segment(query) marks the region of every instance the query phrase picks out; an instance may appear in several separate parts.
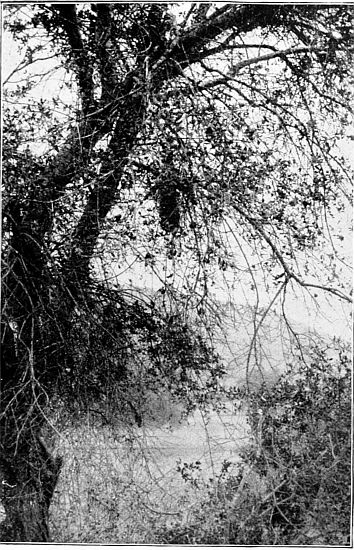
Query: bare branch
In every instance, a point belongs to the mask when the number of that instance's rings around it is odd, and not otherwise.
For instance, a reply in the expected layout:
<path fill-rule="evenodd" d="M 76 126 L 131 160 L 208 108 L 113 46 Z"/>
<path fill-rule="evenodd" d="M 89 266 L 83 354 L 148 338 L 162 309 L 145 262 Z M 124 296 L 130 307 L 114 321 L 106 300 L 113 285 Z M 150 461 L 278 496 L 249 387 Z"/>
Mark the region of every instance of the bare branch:
<path fill-rule="evenodd" d="M 277 58 L 285 59 L 287 56 L 314 51 L 319 51 L 311 47 L 295 47 L 284 50 L 275 51 L 272 53 L 261 55 L 242 61 L 232 66 L 226 75 L 225 73 L 222 78 L 212 80 L 203 84 L 202 87 L 207 88 L 224 84 L 228 81 L 232 80 L 242 69 L 250 66 Z M 208 67 L 203 63 L 200 64 L 210 72 L 215 72 L 222 74 L 220 70 Z"/>
<path fill-rule="evenodd" d="M 283 269 L 288 279 L 292 279 L 298 283 L 301 286 L 305 288 L 316 288 L 330 293 L 352 304 L 352 298 L 340 290 L 335 288 L 322 285 L 318 285 L 304 281 L 290 269 L 281 252 L 269 236 L 264 230 L 261 225 L 262 222 L 253 218 L 237 205 L 234 205 L 235 210 L 245 219 L 247 220 L 256 231 L 264 240 L 268 244 L 277 260 L 278 260 Z"/>

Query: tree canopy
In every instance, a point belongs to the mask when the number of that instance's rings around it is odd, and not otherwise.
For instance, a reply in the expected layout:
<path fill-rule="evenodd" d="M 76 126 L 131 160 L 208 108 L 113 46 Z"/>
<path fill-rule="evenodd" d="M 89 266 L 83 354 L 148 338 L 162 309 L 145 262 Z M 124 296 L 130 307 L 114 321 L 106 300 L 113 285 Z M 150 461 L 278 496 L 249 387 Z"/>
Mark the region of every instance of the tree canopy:
<path fill-rule="evenodd" d="M 140 423 L 132 393 L 165 385 L 174 397 L 186 399 L 188 409 L 216 398 L 224 369 L 216 354 L 212 337 L 218 317 L 217 290 L 249 302 L 256 311 L 249 355 L 256 354 L 256 335 L 271 309 L 276 305 L 292 338 L 299 338 L 288 314 L 289 295 L 298 288 L 314 308 L 320 294 L 345 305 L 352 302 L 342 224 L 350 205 L 351 171 L 343 152 L 350 138 L 353 34 L 351 6 L 190 3 L 171 4 L 153 3 L 8 4 L 4 10 L 5 33 L 20 50 L 20 60 L 4 79 L 3 142 L 2 414 L 1 437 L 6 521 L 1 524 L 3 541 L 47 541 L 47 513 L 61 465 L 49 456 L 39 432 L 48 421 L 46 408 L 56 400 L 85 409 L 112 395 L 111 401 L 128 402 Z M 142 284 L 127 284 L 142 274 Z M 153 280 L 153 291 L 147 291 L 147 280 Z"/>

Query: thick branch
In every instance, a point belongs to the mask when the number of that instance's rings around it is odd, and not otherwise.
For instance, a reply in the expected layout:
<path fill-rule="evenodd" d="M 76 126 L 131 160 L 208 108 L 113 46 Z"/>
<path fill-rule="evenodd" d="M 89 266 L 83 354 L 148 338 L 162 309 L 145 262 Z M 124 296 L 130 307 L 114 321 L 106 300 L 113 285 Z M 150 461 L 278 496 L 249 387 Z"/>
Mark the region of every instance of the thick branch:
<path fill-rule="evenodd" d="M 117 80 L 115 74 L 115 69 L 112 56 L 107 45 L 112 39 L 112 25 L 110 8 L 108 4 L 103 3 L 99 3 L 96 5 L 97 17 L 97 25 L 96 36 L 100 76 L 102 90 L 100 103 L 103 107 L 112 100 L 117 86 Z"/>
<path fill-rule="evenodd" d="M 172 73 L 165 69 L 169 64 L 167 60 L 151 74 L 147 72 L 147 68 L 138 54 L 135 70 L 128 73 L 123 81 L 118 82 L 114 74 L 113 61 L 107 47 L 107 42 L 110 38 L 111 17 L 108 5 L 97 5 L 97 14 L 100 19 L 100 23 L 96 28 L 102 27 L 101 41 L 98 45 L 102 88 L 102 95 L 107 103 L 102 108 L 106 116 L 107 126 L 112 135 L 106 160 L 102 166 L 102 171 L 107 174 L 106 178 L 97 181 L 88 199 L 85 209 L 74 234 L 71 253 L 68 263 L 70 279 L 76 273 L 77 282 L 87 278 L 89 271 L 89 264 L 105 218 L 117 199 L 117 190 L 137 135 L 142 126 L 146 110 L 146 103 L 147 85 L 150 93 L 155 92 Z M 151 61 L 161 56 L 161 50 L 164 46 L 164 40 L 161 35 L 163 28 L 159 29 L 156 18 L 161 16 L 160 11 L 154 12 L 150 11 L 149 18 L 145 21 Z M 146 51 L 146 44 L 141 43 L 139 47 Z"/>
<path fill-rule="evenodd" d="M 116 192 L 129 154 L 144 117 L 144 78 L 140 66 L 126 77 L 124 82 L 117 86 L 114 76 L 114 70 L 107 47 L 107 42 L 110 37 L 110 11 L 107 5 L 97 5 L 97 14 L 99 25 L 104 32 L 100 33 L 99 54 L 102 90 L 102 95 L 107 103 L 112 99 L 111 93 L 116 95 L 106 117 L 111 118 L 114 110 L 116 118 L 115 131 L 110 146 L 114 168 L 107 163 L 104 171 L 110 174 L 104 182 L 97 182 L 90 196 L 74 236 L 71 257 L 69 263 L 70 269 L 81 273 L 78 278 L 87 277 L 89 264 L 104 219 L 116 200 Z M 269 20 L 270 9 L 265 10 L 255 6 L 230 5 L 226 11 L 216 12 L 213 16 L 187 32 L 171 46 L 166 56 L 156 51 L 156 59 L 151 59 L 152 72 L 149 84 L 151 90 L 162 85 L 164 79 L 174 77 L 180 72 L 171 70 L 171 66 L 186 66 L 202 56 L 203 45 L 227 30 L 235 27 L 240 32 L 246 32 L 253 29 Z M 85 81 L 82 74 L 83 62 L 85 58 L 84 48 L 78 28 L 75 6 L 66 5 L 58 7 L 64 19 L 64 26 L 79 69 L 78 76 L 81 93 L 84 93 Z M 146 34 L 151 38 L 157 34 L 154 27 Z M 155 51 L 152 43 L 149 52 Z M 90 75 L 89 90 L 92 80 Z"/>
<path fill-rule="evenodd" d="M 86 50 L 80 33 L 75 4 L 60 4 L 55 6 L 62 19 L 62 26 L 67 35 L 72 54 L 77 68 L 78 80 L 82 105 L 83 114 L 87 115 L 94 106 L 93 91 L 94 91 L 93 74 L 93 67 Z"/>
<path fill-rule="evenodd" d="M 221 13 L 216 13 L 210 18 L 183 34 L 173 45 L 168 55 L 183 68 L 206 57 L 209 53 L 205 48 L 206 45 L 226 31 L 232 30 L 236 33 L 245 33 L 254 30 L 259 26 L 264 27 L 268 26 L 270 23 L 274 24 L 276 20 L 274 16 L 279 7 L 267 5 L 267 6 L 247 4 L 248 5 L 230 4 L 227 10 Z"/>

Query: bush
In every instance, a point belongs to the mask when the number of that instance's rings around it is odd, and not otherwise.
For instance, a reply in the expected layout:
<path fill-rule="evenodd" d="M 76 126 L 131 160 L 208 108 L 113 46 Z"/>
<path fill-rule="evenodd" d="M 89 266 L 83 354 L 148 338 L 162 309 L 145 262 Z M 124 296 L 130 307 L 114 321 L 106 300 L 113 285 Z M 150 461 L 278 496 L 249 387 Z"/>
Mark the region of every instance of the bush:
<path fill-rule="evenodd" d="M 350 363 L 345 345 L 335 342 L 328 350 L 314 347 L 309 351 L 309 361 L 301 360 L 288 368 L 271 389 L 264 384 L 249 396 L 249 421 L 253 435 L 253 442 L 244 449 L 241 463 L 230 473 L 226 467 L 209 488 L 209 494 L 194 512 L 188 525 L 176 524 L 164 533 L 162 543 L 187 544 L 246 544 L 251 545 L 268 544 L 349 544 L 350 529 L 351 477 L 351 402 Z"/>
<path fill-rule="evenodd" d="M 337 544 L 347 539 L 350 525 L 351 433 L 351 404 L 350 363 L 345 347 L 336 341 L 333 347 L 327 350 L 315 347 L 310 350 L 310 362 L 301 361 L 291 366 L 280 378 L 270 392 L 265 386 L 251 396 L 249 418 L 256 442 L 245 454 L 245 459 L 259 475 L 266 478 L 270 495 L 268 501 L 263 504 L 270 527 L 282 533 L 283 543 L 294 542 Z"/>

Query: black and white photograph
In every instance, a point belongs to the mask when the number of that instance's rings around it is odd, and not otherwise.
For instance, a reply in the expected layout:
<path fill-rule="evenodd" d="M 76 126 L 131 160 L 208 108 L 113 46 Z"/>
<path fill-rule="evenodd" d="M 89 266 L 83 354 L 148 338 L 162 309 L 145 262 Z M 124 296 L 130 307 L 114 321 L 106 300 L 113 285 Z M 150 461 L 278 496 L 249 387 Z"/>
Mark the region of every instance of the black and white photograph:
<path fill-rule="evenodd" d="M 18 2 L 1 2 L 1 199 L 2 211 L 0 466 L 0 542 L 64 545 L 298 547 L 352 547 L 352 351 L 354 119 L 354 3 L 219 2 Z"/>

